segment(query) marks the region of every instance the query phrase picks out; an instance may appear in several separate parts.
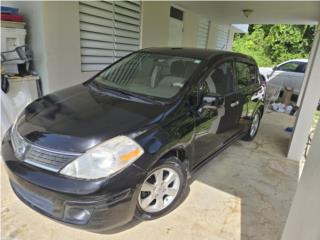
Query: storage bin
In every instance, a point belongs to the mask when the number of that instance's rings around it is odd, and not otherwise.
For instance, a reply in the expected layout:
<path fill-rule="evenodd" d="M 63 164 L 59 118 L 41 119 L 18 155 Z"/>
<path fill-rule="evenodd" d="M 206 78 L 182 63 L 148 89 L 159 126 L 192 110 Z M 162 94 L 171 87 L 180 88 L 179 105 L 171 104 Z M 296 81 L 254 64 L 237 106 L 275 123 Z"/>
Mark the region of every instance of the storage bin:
<path fill-rule="evenodd" d="M 5 28 L 1 28 L 1 52 L 10 51 L 10 50 L 14 50 L 16 47 L 25 45 L 26 31 L 25 29 Z M 6 54 L 6 58 L 10 59 L 14 59 L 20 57 L 14 52 L 7 55 Z M 16 61 L 11 61 L 8 63 L 3 63 L 6 64 L 13 64 L 22 63 L 21 61 L 15 60 Z"/>
<path fill-rule="evenodd" d="M 26 31 L 25 29 L 5 28 L 1 28 L 1 52 L 5 51 L 9 51 L 14 49 L 19 46 L 25 45 Z"/>
<path fill-rule="evenodd" d="M 1 13 L 14 14 L 18 14 L 19 10 L 18 8 L 3 6 L 1 6 L 0 9 Z"/>

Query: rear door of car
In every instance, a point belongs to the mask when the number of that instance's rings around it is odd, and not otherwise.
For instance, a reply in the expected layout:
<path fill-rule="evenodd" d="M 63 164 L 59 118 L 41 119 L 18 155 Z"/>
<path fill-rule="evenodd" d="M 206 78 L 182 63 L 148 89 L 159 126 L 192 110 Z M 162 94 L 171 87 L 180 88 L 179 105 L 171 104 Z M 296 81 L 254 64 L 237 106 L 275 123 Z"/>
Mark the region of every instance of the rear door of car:
<path fill-rule="evenodd" d="M 256 65 L 250 61 L 244 58 L 236 58 L 234 64 L 235 64 L 236 78 L 237 79 L 236 84 L 236 91 L 239 96 L 239 100 L 241 108 L 241 117 L 239 122 L 239 126 L 242 131 L 246 131 L 249 127 L 251 118 L 256 110 L 258 105 L 256 101 L 260 100 L 256 98 L 257 94 L 261 89 L 261 86 L 259 80 L 259 71 Z"/>

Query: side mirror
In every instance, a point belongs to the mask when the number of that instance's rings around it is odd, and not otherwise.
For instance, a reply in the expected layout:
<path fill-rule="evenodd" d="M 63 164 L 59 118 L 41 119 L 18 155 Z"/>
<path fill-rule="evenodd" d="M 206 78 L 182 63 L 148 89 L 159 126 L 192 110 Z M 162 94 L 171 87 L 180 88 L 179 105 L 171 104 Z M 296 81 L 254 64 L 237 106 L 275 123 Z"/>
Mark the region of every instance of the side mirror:
<path fill-rule="evenodd" d="M 202 108 L 216 108 L 222 105 L 224 101 L 224 100 L 223 96 L 216 94 L 207 94 L 202 97 Z"/>
<path fill-rule="evenodd" d="M 277 69 L 277 66 L 275 66 L 271 69 L 274 71 L 278 70 Z"/>

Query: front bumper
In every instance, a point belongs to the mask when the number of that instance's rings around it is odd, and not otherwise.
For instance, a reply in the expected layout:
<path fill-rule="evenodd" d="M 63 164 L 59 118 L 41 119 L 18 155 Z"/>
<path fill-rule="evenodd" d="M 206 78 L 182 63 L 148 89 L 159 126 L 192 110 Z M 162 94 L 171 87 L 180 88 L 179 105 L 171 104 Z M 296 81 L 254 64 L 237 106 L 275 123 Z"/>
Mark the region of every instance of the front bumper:
<path fill-rule="evenodd" d="M 145 174 L 143 170 L 133 165 L 113 177 L 108 179 L 88 180 L 79 180 L 65 177 L 61 175 L 29 165 L 15 158 L 10 140 L 6 136 L 2 143 L 2 152 L 3 158 L 9 177 L 12 188 L 18 197 L 27 205 L 38 212 L 52 219 L 75 227 L 97 232 L 111 229 L 125 224 L 132 220 L 134 216 L 139 190 Z"/>

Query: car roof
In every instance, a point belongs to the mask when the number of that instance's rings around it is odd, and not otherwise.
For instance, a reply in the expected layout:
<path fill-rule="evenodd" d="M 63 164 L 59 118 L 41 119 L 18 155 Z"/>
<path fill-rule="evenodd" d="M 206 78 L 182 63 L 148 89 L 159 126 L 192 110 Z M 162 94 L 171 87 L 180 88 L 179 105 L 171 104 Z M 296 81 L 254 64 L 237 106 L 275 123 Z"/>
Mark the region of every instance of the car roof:
<path fill-rule="evenodd" d="M 286 61 L 282 63 L 280 64 L 282 64 L 290 62 L 301 62 L 308 63 L 308 59 L 291 59 Z"/>
<path fill-rule="evenodd" d="M 180 48 L 160 47 L 155 47 L 151 48 L 146 48 L 139 51 L 145 52 L 161 54 L 168 55 L 176 56 L 180 57 L 193 58 L 201 59 L 210 61 L 211 60 L 217 57 L 226 57 L 230 56 L 239 57 L 245 58 L 254 62 L 256 61 L 251 57 L 240 53 L 230 52 L 232 51 L 226 51 L 211 49 L 189 48 Z"/>

